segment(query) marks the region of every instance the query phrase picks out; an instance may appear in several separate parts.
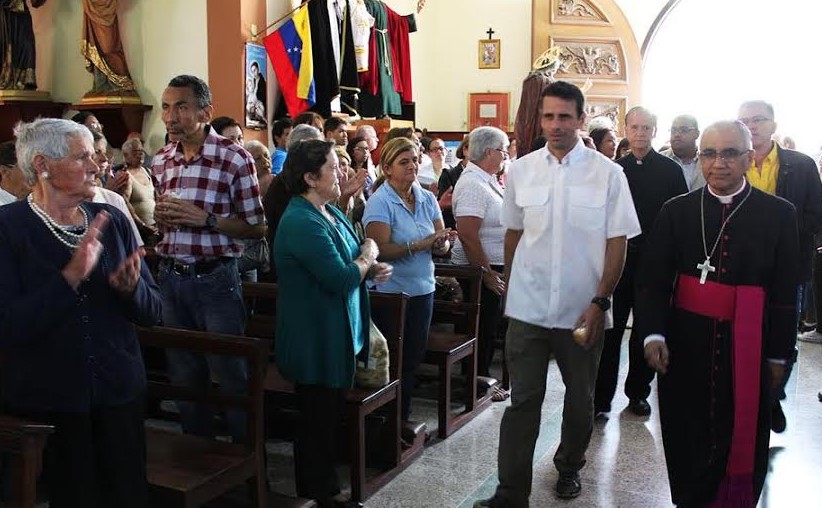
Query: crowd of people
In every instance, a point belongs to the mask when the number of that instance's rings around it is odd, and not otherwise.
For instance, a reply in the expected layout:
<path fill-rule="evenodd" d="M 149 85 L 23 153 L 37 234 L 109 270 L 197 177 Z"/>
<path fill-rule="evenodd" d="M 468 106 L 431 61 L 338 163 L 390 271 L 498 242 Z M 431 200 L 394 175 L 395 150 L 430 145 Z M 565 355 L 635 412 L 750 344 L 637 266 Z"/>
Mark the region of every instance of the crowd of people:
<path fill-rule="evenodd" d="M 572 499 L 581 493 L 580 475 L 596 419 L 608 418 L 617 386 L 622 340 L 632 314 L 626 392 L 631 413 L 647 418 L 653 378 L 658 377 L 659 409 L 673 503 L 684 506 L 754 506 L 767 473 L 769 432 L 784 432 L 787 423 L 779 403 L 796 357 L 795 339 L 822 343 L 814 321 L 822 314 L 822 255 L 815 250 L 822 225 L 822 182 L 813 159 L 776 143 L 773 106 L 761 100 L 742 103 L 737 119 L 713 123 L 701 132 L 696 118 L 683 114 L 672 121 L 668 148 L 656 151 L 657 117 L 641 105 L 626 112 L 621 142 L 615 126 L 586 129 L 585 98 L 577 86 L 560 81 L 545 87 L 537 103 L 544 138 L 529 153 L 517 158 L 516 141 L 496 127 L 478 127 L 462 139 L 453 168 L 446 165 L 446 141 L 412 128 L 395 128 L 380 138 L 372 126 L 309 112 L 272 122 L 271 144 L 246 140 L 239 121 L 215 116 L 208 84 L 193 75 L 172 78 L 160 99 L 168 142 L 150 159 L 137 132 L 120 146 L 122 163 L 113 165 L 114 154 L 95 115 L 81 112 L 70 120 L 41 119 L 17 126 L 15 142 L 0 143 L 0 349 L 3 355 L 2 394 L 5 411 L 56 425 L 44 457 L 52 506 L 146 506 L 145 445 L 142 431 L 145 372 L 134 326 L 158 325 L 236 335 L 245 332 L 242 280 L 279 282 L 275 349 L 279 371 L 295 385 L 299 422 L 294 455 L 297 493 L 325 507 L 354 506 L 344 495 L 334 469 L 337 427 L 343 418 L 343 390 L 352 386 L 356 363 L 369 357 L 369 288 L 409 295 L 402 345 L 401 410 L 403 442 L 412 442 L 414 377 L 426 351 L 436 291 L 435 261 L 480 267 L 482 276 L 477 375 L 491 378 L 495 340 L 504 337 L 503 367 L 510 380 L 492 388 L 494 401 L 509 400 L 500 427 L 497 492 L 475 507 L 527 507 L 531 488 L 533 458 L 550 359 L 555 359 L 565 386 L 562 432 L 555 458 L 558 498 Z M 247 366 L 241 359 L 168 351 L 169 372 L 175 384 L 206 387 L 215 376 L 228 394 L 246 391 Z M 178 403 L 183 432 L 213 438 L 217 432 L 213 411 L 198 403 Z M 244 414 L 227 412 L 228 435 L 236 443 L 247 439 Z M 152 274 L 145 262 L 145 245 L 159 260 Z"/>

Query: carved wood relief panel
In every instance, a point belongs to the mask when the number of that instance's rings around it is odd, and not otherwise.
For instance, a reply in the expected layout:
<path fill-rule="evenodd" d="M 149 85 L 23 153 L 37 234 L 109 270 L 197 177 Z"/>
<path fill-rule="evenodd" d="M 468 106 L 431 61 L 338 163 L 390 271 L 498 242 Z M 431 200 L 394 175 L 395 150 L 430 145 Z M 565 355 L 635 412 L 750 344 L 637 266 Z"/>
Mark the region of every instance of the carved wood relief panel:
<path fill-rule="evenodd" d="M 552 0 L 551 13 L 551 22 L 557 24 L 575 24 L 573 25 L 585 24 L 608 25 L 610 22 L 603 12 L 592 2 L 585 0 Z"/>
<path fill-rule="evenodd" d="M 595 118 L 600 117 L 605 117 L 609 119 L 620 135 L 623 135 L 624 116 L 626 111 L 627 97 L 623 96 L 590 95 L 586 94 L 585 110 L 588 124 Z"/>
<path fill-rule="evenodd" d="M 555 77 L 562 79 L 581 79 L 590 78 L 595 81 L 600 80 L 626 82 L 625 59 L 621 44 L 618 39 L 607 40 L 593 39 L 550 37 L 550 46 L 558 45 L 563 48 L 560 55 L 561 63 Z"/>

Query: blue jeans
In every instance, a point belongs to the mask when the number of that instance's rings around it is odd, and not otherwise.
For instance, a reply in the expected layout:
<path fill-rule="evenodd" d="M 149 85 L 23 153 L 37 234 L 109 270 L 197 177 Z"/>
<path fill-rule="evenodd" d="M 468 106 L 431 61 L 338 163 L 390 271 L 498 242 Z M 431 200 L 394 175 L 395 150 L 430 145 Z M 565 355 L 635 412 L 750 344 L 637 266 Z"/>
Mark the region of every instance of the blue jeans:
<path fill-rule="evenodd" d="M 246 314 L 242 299 L 241 284 L 236 260 L 231 259 L 221 264 L 208 273 L 197 275 L 181 275 L 173 270 L 170 263 L 162 261 L 158 277 L 163 301 L 163 326 L 243 336 L 245 332 Z M 167 356 L 171 380 L 175 384 L 184 386 L 205 387 L 210 386 L 212 373 L 219 380 L 221 392 L 231 394 L 243 394 L 247 392 L 248 368 L 244 358 L 215 355 L 206 355 L 180 350 L 167 350 Z M 178 401 L 183 432 L 211 438 L 215 435 L 213 409 L 204 404 Z M 238 410 L 229 410 L 226 415 L 229 431 L 235 443 L 243 442 L 247 434 L 245 412 Z"/>

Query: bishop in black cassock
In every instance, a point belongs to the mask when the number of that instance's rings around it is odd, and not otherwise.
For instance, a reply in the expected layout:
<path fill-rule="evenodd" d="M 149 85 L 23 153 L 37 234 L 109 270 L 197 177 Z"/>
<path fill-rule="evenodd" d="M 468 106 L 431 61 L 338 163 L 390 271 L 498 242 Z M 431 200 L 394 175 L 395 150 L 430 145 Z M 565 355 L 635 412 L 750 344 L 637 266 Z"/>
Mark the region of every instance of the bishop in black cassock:
<path fill-rule="evenodd" d="M 767 472 L 770 421 L 770 401 L 784 372 L 784 361 L 790 356 L 795 340 L 796 287 L 798 279 L 799 248 L 795 208 L 788 202 L 755 189 L 743 178 L 752 156 L 750 131 L 738 122 L 718 122 L 703 133 L 700 155 L 707 186 L 668 201 L 657 216 L 638 274 L 636 326 L 645 339 L 645 355 L 650 365 L 659 371 L 659 403 L 664 447 L 673 502 L 679 506 L 755 507 Z"/>

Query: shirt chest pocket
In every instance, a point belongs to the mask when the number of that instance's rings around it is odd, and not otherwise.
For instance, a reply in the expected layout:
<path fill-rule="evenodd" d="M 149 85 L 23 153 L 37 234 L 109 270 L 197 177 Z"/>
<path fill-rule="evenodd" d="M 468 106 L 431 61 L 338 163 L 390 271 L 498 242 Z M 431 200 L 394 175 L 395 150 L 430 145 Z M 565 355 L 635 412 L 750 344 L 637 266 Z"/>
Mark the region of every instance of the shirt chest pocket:
<path fill-rule="evenodd" d="M 569 189 L 568 220 L 571 225 L 577 228 L 585 230 L 605 230 L 606 210 L 606 190 L 604 187 L 595 189 L 587 188 L 572 188 Z"/>
<path fill-rule="evenodd" d="M 539 234 L 545 229 L 548 223 L 553 189 L 549 186 L 541 186 L 518 190 L 515 199 L 516 203 L 523 211 L 523 218 L 524 230 L 529 233 Z"/>

